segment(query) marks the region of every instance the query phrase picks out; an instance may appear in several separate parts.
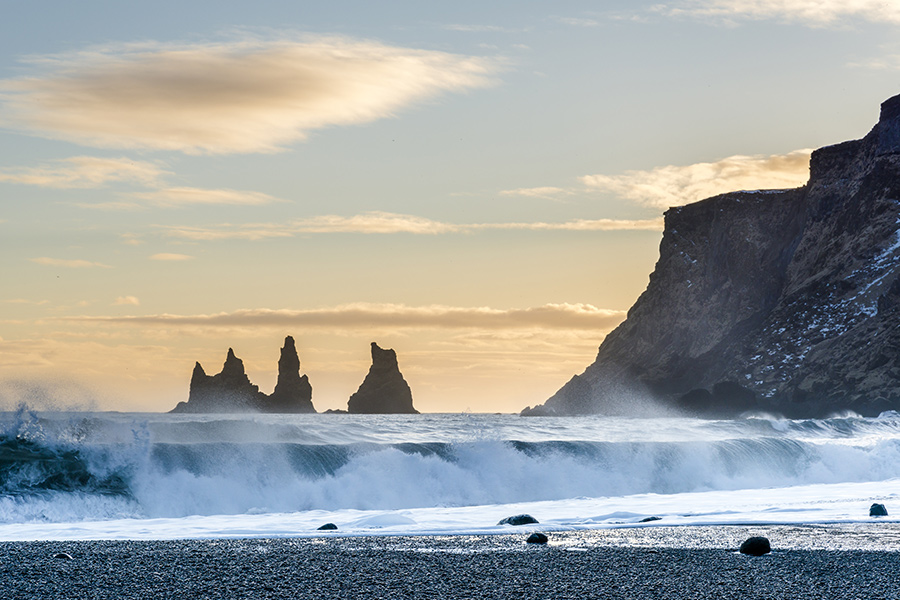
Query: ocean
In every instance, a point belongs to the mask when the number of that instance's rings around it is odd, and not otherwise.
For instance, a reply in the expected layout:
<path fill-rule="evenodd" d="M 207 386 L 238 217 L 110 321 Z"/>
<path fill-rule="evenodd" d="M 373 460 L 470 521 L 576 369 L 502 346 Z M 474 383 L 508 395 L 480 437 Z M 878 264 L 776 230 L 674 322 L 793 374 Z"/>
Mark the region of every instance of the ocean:
<path fill-rule="evenodd" d="M 821 420 L 786 420 L 763 417 L 729 420 L 601 417 L 529 418 L 498 414 L 350 415 L 181 414 L 96 412 L 36 412 L 25 407 L 0 415 L 0 540 L 141 540 L 511 533 L 529 529 L 497 524 L 502 518 L 527 512 L 541 522 L 531 530 L 560 531 L 668 526 L 896 522 L 900 517 L 900 414 L 891 411 L 873 419 L 849 415 Z M 888 517 L 869 517 L 871 503 L 885 504 Z M 336 531 L 318 531 L 325 522 L 337 525 Z"/>

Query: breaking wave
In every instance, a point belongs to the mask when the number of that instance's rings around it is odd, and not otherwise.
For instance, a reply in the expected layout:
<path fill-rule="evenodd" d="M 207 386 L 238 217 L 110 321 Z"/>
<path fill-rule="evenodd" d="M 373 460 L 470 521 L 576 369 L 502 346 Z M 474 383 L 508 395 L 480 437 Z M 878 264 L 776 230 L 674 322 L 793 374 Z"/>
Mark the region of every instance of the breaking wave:
<path fill-rule="evenodd" d="M 298 424 L 253 421 L 250 417 L 200 422 L 169 421 L 160 416 L 150 425 L 139 417 L 107 416 L 103 413 L 52 419 L 22 409 L 8 418 L 0 437 L 0 523 L 54 522 L 124 518 L 146 518 L 349 509 L 398 509 L 435 506 L 468 506 L 648 493 L 666 494 L 697 491 L 778 487 L 816 483 L 879 481 L 900 477 L 900 414 L 887 414 L 876 420 L 851 417 L 817 421 L 779 421 L 762 419 L 710 422 L 683 420 L 675 425 L 689 428 L 680 438 L 660 439 L 638 434 L 654 428 L 622 421 L 608 427 L 631 430 L 601 439 L 546 439 L 546 432 L 527 439 L 489 439 L 483 435 L 458 436 L 458 441 L 425 441 L 428 435 L 407 435 L 418 441 L 396 441 L 335 442 L 326 430 L 360 425 L 352 420 L 322 422 L 322 429 L 315 431 L 316 415 Z M 541 420 L 528 420 L 529 427 L 537 427 Z"/>

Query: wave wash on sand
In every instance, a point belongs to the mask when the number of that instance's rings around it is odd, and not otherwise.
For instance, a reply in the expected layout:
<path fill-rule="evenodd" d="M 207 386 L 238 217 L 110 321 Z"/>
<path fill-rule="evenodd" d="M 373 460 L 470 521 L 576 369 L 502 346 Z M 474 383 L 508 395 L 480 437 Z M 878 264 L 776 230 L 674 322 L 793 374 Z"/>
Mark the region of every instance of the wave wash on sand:
<path fill-rule="evenodd" d="M 501 518 L 526 511 L 537 516 L 542 530 L 706 524 L 865 522 L 872 502 L 891 506 L 900 491 L 900 415 L 891 412 L 870 420 L 851 416 L 822 420 L 791 421 L 759 418 L 736 420 L 586 418 L 529 420 L 507 415 L 335 416 L 301 415 L 176 415 L 100 413 L 34 413 L 24 409 L 2 415 L 0 452 L 0 539 L 152 539 L 322 535 L 315 529 L 326 521 L 338 524 L 340 534 L 357 535 L 509 532 L 509 526 L 496 525 Z"/>

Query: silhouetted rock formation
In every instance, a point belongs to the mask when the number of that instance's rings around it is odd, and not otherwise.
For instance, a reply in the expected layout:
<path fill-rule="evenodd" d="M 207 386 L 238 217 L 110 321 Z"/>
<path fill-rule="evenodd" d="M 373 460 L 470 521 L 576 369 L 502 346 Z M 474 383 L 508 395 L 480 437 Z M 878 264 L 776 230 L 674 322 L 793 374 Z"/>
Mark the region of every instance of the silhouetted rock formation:
<path fill-rule="evenodd" d="M 191 380 L 188 401 L 179 403 L 171 412 L 178 413 L 268 412 L 275 413 L 316 413 L 311 401 L 312 390 L 306 375 L 299 375 L 300 364 L 293 337 L 287 336 L 278 363 L 278 380 L 273 394 L 267 395 L 259 391 L 258 386 L 252 384 L 246 374 L 242 360 L 236 357 L 230 347 L 221 373 L 211 376 L 207 376 L 199 361 L 195 365 Z"/>
<path fill-rule="evenodd" d="M 661 405 L 703 416 L 734 416 L 751 410 L 772 411 L 791 417 L 820 417 L 848 409 L 870 417 L 900 406 L 900 107 L 899 95 L 883 103 L 879 122 L 865 138 L 819 149 L 811 157 L 809 183 L 799 189 L 729 193 L 666 211 L 660 256 L 647 288 L 629 311 L 627 319 L 602 342 L 595 362 L 540 406 L 523 410 L 522 415 L 653 414 Z"/>
<path fill-rule="evenodd" d="M 294 340 L 290 335 L 285 340 L 278 363 L 278 379 L 273 392 L 267 399 L 265 410 L 269 412 L 282 413 L 311 413 L 316 412 L 311 402 L 312 389 L 306 375 L 300 375 L 300 363 Z"/>
<path fill-rule="evenodd" d="M 371 345 L 372 364 L 366 377 L 356 393 L 351 396 L 348 402 L 348 412 L 352 414 L 419 414 L 413 407 L 411 390 L 399 370 L 396 354 L 393 349 L 382 349 L 373 341 Z"/>

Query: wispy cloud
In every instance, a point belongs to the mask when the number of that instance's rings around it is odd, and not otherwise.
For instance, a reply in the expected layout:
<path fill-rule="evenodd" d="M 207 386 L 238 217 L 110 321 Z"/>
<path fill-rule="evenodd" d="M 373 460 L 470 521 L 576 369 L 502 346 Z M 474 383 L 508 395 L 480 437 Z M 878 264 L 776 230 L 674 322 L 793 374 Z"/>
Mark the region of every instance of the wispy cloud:
<path fill-rule="evenodd" d="M 499 194 L 503 196 L 515 196 L 544 199 L 557 200 L 563 197 L 569 196 L 574 193 L 572 190 L 564 188 L 548 186 L 543 187 L 521 188 L 500 191 Z"/>
<path fill-rule="evenodd" d="M 900 4 L 894 0 L 684 0 L 680 2 L 668 2 L 655 5 L 652 10 L 670 16 L 682 16 L 714 20 L 730 24 L 748 20 L 772 20 L 809 25 L 815 27 L 839 25 L 847 19 L 859 19 L 874 22 L 900 23 Z"/>
<path fill-rule="evenodd" d="M 595 19 L 589 18 L 569 17 L 557 16 L 552 19 L 563 24 L 578 27 L 595 27 L 599 25 L 599 22 Z"/>
<path fill-rule="evenodd" d="M 734 156 L 710 163 L 700 163 L 684 166 L 664 166 L 645 171 L 628 171 L 621 175 L 590 175 L 579 178 L 586 186 L 615 194 L 627 199 L 658 208 L 664 208 L 686 204 L 729 191 L 788 188 L 802 186 L 808 179 L 808 167 L 811 150 L 805 149 L 783 155 L 763 156 Z"/>
<path fill-rule="evenodd" d="M 164 228 L 164 234 L 170 237 L 200 241 L 239 239 L 251 241 L 273 238 L 281 238 L 304 234 L 325 234 L 346 233 L 369 234 L 405 234 L 428 235 L 470 233 L 489 230 L 574 231 L 648 230 L 662 231 L 662 219 L 632 220 L 602 219 L 591 220 L 581 219 L 557 223 L 535 222 L 521 222 L 458 224 L 436 221 L 417 216 L 382 212 L 371 212 L 348 217 L 333 215 L 319 216 L 285 223 L 225 224 L 214 227 L 181 226 Z"/>
<path fill-rule="evenodd" d="M 137 297 L 133 296 L 118 296 L 112 304 L 118 306 L 125 305 L 140 305 L 140 301 Z"/>
<path fill-rule="evenodd" d="M 31 60 L 41 71 L 34 75 L 0 82 L 6 126 L 85 145 L 108 148 L 142 148 L 211 154 L 277 151 L 324 127 L 359 124 L 393 116 L 399 111 L 447 92 L 458 92 L 488 85 L 497 69 L 496 60 L 400 47 L 339 37 L 309 38 L 302 40 L 253 40 L 213 44 L 174 44 L 152 43 L 109 46 L 71 54 L 41 57 Z"/>
<path fill-rule="evenodd" d="M 60 259 L 48 257 L 31 258 L 30 261 L 41 265 L 68 268 L 93 268 L 97 267 L 102 268 L 111 268 L 111 266 L 106 264 L 79 259 Z"/>
<path fill-rule="evenodd" d="M 149 258 L 152 260 L 161 261 L 185 261 L 193 259 L 195 257 L 188 255 L 184 254 L 172 253 L 159 253 L 151 255 Z"/>
<path fill-rule="evenodd" d="M 530 30 L 527 28 L 511 28 L 503 26 L 484 24 L 448 24 L 443 26 L 444 30 L 454 31 L 476 33 L 522 33 Z"/>
<path fill-rule="evenodd" d="M 485 307 L 468 308 L 436 305 L 418 307 L 394 304 L 350 304 L 329 308 L 306 310 L 287 310 L 253 309 L 207 315 L 176 315 L 168 314 L 141 316 L 97 316 L 63 317 L 56 320 L 69 321 L 144 325 L 222 327 L 265 327 L 370 328 L 380 328 L 495 329 L 540 328 L 557 329 L 589 329 L 610 330 L 624 319 L 625 311 L 601 309 L 588 304 L 549 304 L 537 307 L 505 310 Z"/>
<path fill-rule="evenodd" d="M 896 53 L 884 54 L 880 56 L 860 61 L 848 62 L 848 66 L 852 68 L 861 68 L 875 70 L 884 70 L 895 71 L 900 70 L 900 54 Z"/>
<path fill-rule="evenodd" d="M 169 187 L 153 191 L 131 193 L 131 197 L 161 206 L 172 207 L 192 205 L 260 205 L 283 201 L 267 194 L 258 192 L 227 189 L 209 189 L 189 187 Z"/>
<path fill-rule="evenodd" d="M 153 162 L 137 161 L 126 158 L 105 158 L 85 156 L 77 156 L 34 167 L 23 167 L 0 170 L 0 182 L 55 188 L 92 188 L 99 187 L 111 182 L 128 182 L 148 186 L 155 185 L 166 172 Z"/>

